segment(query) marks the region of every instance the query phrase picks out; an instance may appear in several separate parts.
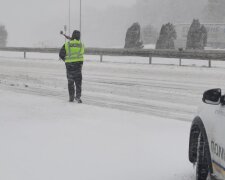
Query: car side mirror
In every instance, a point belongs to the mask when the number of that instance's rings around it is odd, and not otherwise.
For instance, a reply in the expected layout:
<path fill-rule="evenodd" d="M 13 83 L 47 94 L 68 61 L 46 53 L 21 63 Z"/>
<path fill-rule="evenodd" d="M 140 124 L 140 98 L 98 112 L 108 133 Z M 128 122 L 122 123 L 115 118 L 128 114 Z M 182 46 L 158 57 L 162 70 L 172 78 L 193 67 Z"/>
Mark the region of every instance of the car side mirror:
<path fill-rule="evenodd" d="M 225 104 L 225 95 L 223 95 L 222 97 L 221 95 L 220 102 L 223 107 Z"/>
<path fill-rule="evenodd" d="M 215 89 L 211 89 L 204 92 L 202 100 L 203 100 L 203 102 L 207 104 L 218 105 L 221 103 L 221 89 L 219 88 Z"/>

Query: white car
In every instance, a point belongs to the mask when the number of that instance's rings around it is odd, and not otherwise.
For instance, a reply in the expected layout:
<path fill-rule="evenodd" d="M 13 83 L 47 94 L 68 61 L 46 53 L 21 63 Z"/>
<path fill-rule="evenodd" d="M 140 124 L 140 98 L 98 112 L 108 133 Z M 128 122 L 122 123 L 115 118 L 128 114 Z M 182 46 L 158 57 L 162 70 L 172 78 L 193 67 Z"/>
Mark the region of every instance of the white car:
<path fill-rule="evenodd" d="M 225 180 L 225 95 L 221 95 L 221 89 L 212 89 L 207 91 L 203 95 L 203 102 L 198 111 L 197 115 L 194 119 L 192 123 L 190 134 L 189 147 L 189 158 L 190 162 L 196 164 L 196 180 L 216 179 L 221 180 Z"/>

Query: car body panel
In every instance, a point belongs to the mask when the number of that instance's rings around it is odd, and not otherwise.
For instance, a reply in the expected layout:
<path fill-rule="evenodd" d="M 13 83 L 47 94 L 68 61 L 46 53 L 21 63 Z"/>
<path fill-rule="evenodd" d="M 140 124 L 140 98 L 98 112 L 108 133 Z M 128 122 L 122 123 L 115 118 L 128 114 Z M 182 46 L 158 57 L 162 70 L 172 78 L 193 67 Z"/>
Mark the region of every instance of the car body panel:
<path fill-rule="evenodd" d="M 220 105 L 222 104 L 216 105 L 202 103 L 198 110 L 198 116 L 202 121 L 204 125 L 205 129 L 208 139 L 209 147 L 210 151 L 213 170 L 214 175 L 219 179 L 225 180 L 225 106 Z"/>

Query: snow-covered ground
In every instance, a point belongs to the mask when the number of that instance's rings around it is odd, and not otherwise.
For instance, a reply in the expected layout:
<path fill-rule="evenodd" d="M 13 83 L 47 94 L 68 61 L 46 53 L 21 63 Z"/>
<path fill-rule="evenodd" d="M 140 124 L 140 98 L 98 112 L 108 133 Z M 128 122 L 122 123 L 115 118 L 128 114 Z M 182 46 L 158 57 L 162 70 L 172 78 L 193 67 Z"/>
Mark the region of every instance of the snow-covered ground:
<path fill-rule="evenodd" d="M 225 90 L 224 80 L 225 74 L 224 68 L 213 68 L 182 66 L 182 67 L 167 65 L 150 65 L 142 63 L 129 64 L 121 63 L 123 59 L 129 61 L 143 61 L 147 59 L 137 58 L 106 57 L 104 63 L 95 62 L 91 56 L 87 56 L 83 71 L 83 104 L 68 103 L 67 86 L 64 63 L 57 60 L 57 56 L 51 55 L 53 59 L 45 60 L 40 56 L 36 56 L 25 60 L 21 58 L 7 57 L 0 57 L 0 179 L 9 180 L 43 180 L 80 179 L 87 180 L 94 179 L 103 180 L 113 179 L 122 180 L 127 179 L 182 180 L 189 180 L 194 179 L 194 170 L 188 160 L 188 147 L 189 129 L 203 91 L 210 88 L 220 87 Z M 166 59 L 157 59 L 162 62 Z M 118 63 L 110 63 L 113 61 Z"/>
<path fill-rule="evenodd" d="M 35 95 L 20 93 L 13 91 L 0 90 L 1 95 L 0 102 L 0 141 L 1 145 L 0 152 L 0 179 L 9 180 L 60 180 L 64 179 L 99 180 L 127 180 L 135 180 L 139 179 L 146 180 L 152 179 L 157 180 L 186 180 L 193 179 L 194 171 L 187 158 L 188 138 L 190 123 L 179 121 L 175 121 L 157 117 L 130 112 L 101 108 L 95 106 L 84 104 L 69 103 L 65 100 L 54 97 L 46 97 Z"/>

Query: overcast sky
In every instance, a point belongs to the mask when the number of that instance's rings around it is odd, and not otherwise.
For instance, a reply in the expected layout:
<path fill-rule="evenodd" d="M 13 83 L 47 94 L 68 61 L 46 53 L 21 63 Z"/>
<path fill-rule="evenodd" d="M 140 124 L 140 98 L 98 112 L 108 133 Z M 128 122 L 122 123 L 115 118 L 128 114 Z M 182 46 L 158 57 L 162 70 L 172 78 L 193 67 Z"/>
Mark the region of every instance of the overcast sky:
<path fill-rule="evenodd" d="M 82 39 L 87 46 L 110 47 L 116 47 L 123 44 L 128 26 L 129 27 L 135 22 L 139 22 L 141 26 L 148 25 L 156 25 L 158 29 L 164 23 L 170 22 L 175 23 L 184 23 L 191 22 L 193 18 L 199 18 L 199 15 L 204 7 L 203 3 L 208 1 L 206 0 L 139 0 L 140 2 L 136 3 L 137 0 L 82 0 Z M 0 9 L 0 24 L 4 24 L 8 32 L 8 46 L 37 46 L 41 47 L 45 46 L 52 47 L 60 47 L 64 42 L 64 38 L 59 34 L 60 30 L 63 30 L 64 25 L 68 25 L 68 19 L 69 0 L 0 0 L 1 4 Z M 79 16 L 80 0 L 70 0 L 71 4 L 71 34 L 74 29 L 79 29 Z"/>
<path fill-rule="evenodd" d="M 92 6 L 103 8 L 101 7 L 105 7 L 109 5 L 117 5 L 129 7 L 130 6 L 136 2 L 136 0 L 84 0 L 82 1 Z"/>
<path fill-rule="evenodd" d="M 51 43 L 54 38 L 59 38 L 59 32 L 62 28 L 64 24 L 68 24 L 68 5 L 69 0 L 0 0 L 1 4 L 0 9 L 0 23 L 6 26 L 9 35 L 8 40 L 9 41 L 8 45 L 13 46 L 17 46 L 36 45 L 40 44 L 44 41 Z M 118 5 L 128 7 L 133 5 L 137 0 L 82 0 L 83 8 L 85 14 L 86 9 L 91 9 L 90 6 L 99 9 L 104 9 L 109 6 L 114 5 Z M 79 4 L 80 0 L 71 0 L 71 25 L 74 28 L 78 28 L 79 20 Z M 55 34 L 54 36 L 51 34 Z"/>

